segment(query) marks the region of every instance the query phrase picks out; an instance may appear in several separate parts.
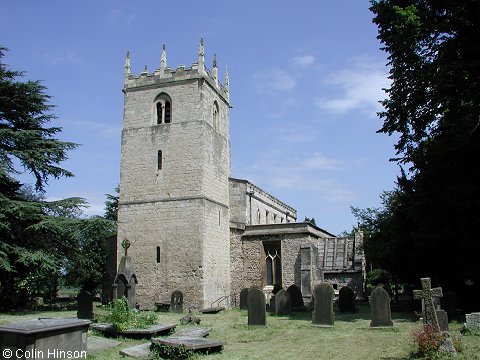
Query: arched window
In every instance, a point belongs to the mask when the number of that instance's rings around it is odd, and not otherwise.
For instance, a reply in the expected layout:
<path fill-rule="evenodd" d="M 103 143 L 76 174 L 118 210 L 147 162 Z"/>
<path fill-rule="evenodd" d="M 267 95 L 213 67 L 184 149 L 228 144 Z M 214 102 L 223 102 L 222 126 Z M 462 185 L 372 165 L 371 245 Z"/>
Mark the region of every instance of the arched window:
<path fill-rule="evenodd" d="M 162 92 L 156 97 L 154 102 L 155 106 L 155 118 L 154 123 L 158 124 L 171 123 L 172 117 L 172 100 L 168 94 Z"/>
<path fill-rule="evenodd" d="M 163 166 L 163 157 L 162 150 L 158 150 L 157 157 L 157 170 L 162 170 Z"/>
<path fill-rule="evenodd" d="M 264 243 L 265 257 L 265 278 L 264 280 L 266 285 L 282 284 L 282 277 L 281 254 L 281 245 L 277 242 L 273 243 Z"/>
<path fill-rule="evenodd" d="M 214 129 L 218 129 L 219 127 L 219 118 L 218 120 L 219 115 L 219 111 L 218 102 L 216 101 L 214 101 L 212 112 L 213 118 L 213 125 Z"/>

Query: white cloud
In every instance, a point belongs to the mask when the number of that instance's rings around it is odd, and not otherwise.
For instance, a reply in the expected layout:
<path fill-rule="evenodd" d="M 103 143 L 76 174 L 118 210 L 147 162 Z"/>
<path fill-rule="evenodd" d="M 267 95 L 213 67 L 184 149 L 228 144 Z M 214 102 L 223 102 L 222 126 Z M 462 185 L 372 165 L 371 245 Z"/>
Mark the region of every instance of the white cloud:
<path fill-rule="evenodd" d="M 292 90 L 296 87 L 297 82 L 293 77 L 283 70 L 278 68 L 274 68 L 272 69 L 258 72 L 254 74 L 254 78 L 257 83 L 258 87 L 262 90 L 268 92 L 282 92 Z"/>
<path fill-rule="evenodd" d="M 78 63 L 80 60 L 80 56 L 73 51 L 68 49 L 59 49 L 52 52 L 44 53 L 43 56 L 47 63 L 51 65 L 57 66 L 67 64 Z"/>
<path fill-rule="evenodd" d="M 339 170 L 343 169 L 342 162 L 336 159 L 329 158 L 319 153 L 315 153 L 312 157 L 304 159 L 300 162 L 300 167 L 309 170 Z"/>
<path fill-rule="evenodd" d="M 316 127 L 306 124 L 305 125 L 285 126 L 276 126 L 272 131 L 275 137 L 279 140 L 283 142 L 294 143 L 307 143 L 313 141 L 317 139 L 320 132 Z"/>
<path fill-rule="evenodd" d="M 312 65 L 315 61 L 315 57 L 311 55 L 306 55 L 302 56 L 298 56 L 293 59 L 292 65 L 296 67 L 306 67 Z"/>
<path fill-rule="evenodd" d="M 342 171 L 345 167 L 343 161 L 328 157 L 319 153 L 315 153 L 311 156 L 306 158 L 293 158 L 280 154 L 273 156 L 269 154 L 255 163 L 244 171 L 242 176 L 263 188 L 268 192 L 277 190 L 300 191 L 307 191 L 317 198 L 327 201 L 334 202 L 344 202 L 350 200 L 353 196 L 351 192 L 345 189 L 337 182 L 333 180 L 334 172 Z"/>
<path fill-rule="evenodd" d="M 353 111 L 361 111 L 375 118 L 377 112 L 381 111 L 382 107 L 379 101 L 385 98 L 385 92 L 381 89 L 389 87 L 389 80 L 384 65 L 372 62 L 367 58 L 360 58 L 355 61 L 351 67 L 333 73 L 325 79 L 325 85 L 340 93 L 336 96 L 323 96 L 315 99 L 316 106 L 323 110 L 338 114 L 343 114 Z"/>
<path fill-rule="evenodd" d="M 98 138 L 107 139 L 119 139 L 121 132 L 121 125 L 112 125 L 108 121 L 104 122 L 93 121 L 73 118 L 71 117 L 67 117 L 62 119 L 62 123 L 68 123 L 68 128 L 76 128 L 82 130 L 88 131 L 89 134 Z"/>

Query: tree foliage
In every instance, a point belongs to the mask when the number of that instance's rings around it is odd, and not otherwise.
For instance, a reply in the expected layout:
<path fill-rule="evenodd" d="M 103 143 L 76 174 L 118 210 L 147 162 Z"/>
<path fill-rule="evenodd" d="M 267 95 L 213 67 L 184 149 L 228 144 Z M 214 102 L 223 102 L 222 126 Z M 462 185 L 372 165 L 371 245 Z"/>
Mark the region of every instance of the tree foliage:
<path fill-rule="evenodd" d="M 115 189 L 115 195 L 107 194 L 106 195 L 107 199 L 105 203 L 105 213 L 104 217 L 110 220 L 117 221 L 118 213 L 118 212 L 119 193 L 120 189 L 118 184 Z"/>
<path fill-rule="evenodd" d="M 51 112 L 50 97 L 45 92 L 46 88 L 37 81 L 19 81 L 24 72 L 11 70 L 2 62 L 6 49 L 0 46 L 0 310 L 27 306 L 32 297 L 39 295 L 54 301 L 59 278 L 75 264 L 82 267 L 89 274 L 76 274 L 76 284 L 90 286 L 98 280 L 98 268 L 105 265 L 101 258 L 103 242 L 100 238 L 111 233 L 111 223 L 106 220 L 78 218 L 86 204 L 84 199 L 77 197 L 54 201 L 46 201 L 43 194 L 50 178 L 68 177 L 73 176 L 71 172 L 61 167 L 60 163 L 67 158 L 67 151 L 76 148 L 76 144 L 59 140 L 55 137 L 62 129 L 58 127 L 48 127 L 48 123 L 56 117 Z M 30 172 L 35 178 L 35 190 L 30 186 L 22 184 L 14 177 L 25 171 Z M 82 254 L 89 258 L 80 259 Z"/>
<path fill-rule="evenodd" d="M 369 255 L 372 261 L 413 282 L 421 276 L 432 276 L 437 283 L 448 285 L 463 283 L 468 280 L 480 285 L 480 271 L 478 259 L 480 247 L 476 231 L 480 224 L 478 213 L 480 199 L 480 86 L 480 0 L 475 0 L 376 0 L 371 2 L 374 22 L 378 27 L 378 37 L 388 55 L 389 76 L 392 85 L 386 91 L 388 98 L 382 102 L 385 110 L 379 114 L 384 122 L 379 132 L 400 135 L 396 146 L 397 156 L 394 160 L 409 169 L 399 177 L 397 187 L 393 192 L 384 195 L 383 209 L 356 210 L 361 222 L 372 230 L 366 246 L 372 251 Z"/>

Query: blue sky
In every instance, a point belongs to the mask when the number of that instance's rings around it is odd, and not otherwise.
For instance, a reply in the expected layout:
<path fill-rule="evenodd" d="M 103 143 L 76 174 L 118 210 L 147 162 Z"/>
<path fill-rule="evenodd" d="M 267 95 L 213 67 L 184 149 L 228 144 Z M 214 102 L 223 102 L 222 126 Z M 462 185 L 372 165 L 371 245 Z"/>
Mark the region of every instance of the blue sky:
<path fill-rule="evenodd" d="M 158 1 L 31 1 L 1 1 L 0 6 L 0 44 L 10 49 L 3 60 L 13 69 L 27 71 L 26 78 L 42 80 L 51 96 L 58 119 L 53 123 L 64 128 L 59 138 L 81 144 L 62 165 L 75 174 L 75 178 L 51 180 L 47 192 L 49 200 L 79 195 L 90 201 L 86 215 L 102 214 L 106 193 L 112 193 L 119 180 L 120 146 L 123 105 L 123 67 L 127 50 L 131 51 L 132 73 L 139 74 L 147 64 L 149 72 L 159 67 L 162 45 L 166 44 L 168 66 L 175 68 L 181 64 L 189 66 L 196 61 L 200 36 L 205 42 L 206 65 L 211 68 L 215 52 L 222 83 L 225 66 L 229 67 L 231 111 L 230 115 L 232 176 L 249 180 L 298 210 L 299 221 L 306 216 L 315 218 L 319 226 L 335 234 L 351 229 L 356 222 L 349 205 L 363 208 L 379 205 L 379 193 L 393 188 L 399 166 L 388 161 L 394 154 L 394 138 L 375 133 L 383 123 L 375 114 L 381 109 L 378 101 L 385 97 L 382 87 L 388 86 L 386 58 L 376 37 L 377 32 L 366 0 L 313 1 L 190 1 L 165 3 Z"/>

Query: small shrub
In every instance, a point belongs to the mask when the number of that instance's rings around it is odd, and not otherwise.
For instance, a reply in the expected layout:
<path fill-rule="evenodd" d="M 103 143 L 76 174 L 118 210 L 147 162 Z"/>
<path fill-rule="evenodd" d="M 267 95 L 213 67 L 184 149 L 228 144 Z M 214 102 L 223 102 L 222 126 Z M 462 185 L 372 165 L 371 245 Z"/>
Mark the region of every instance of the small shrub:
<path fill-rule="evenodd" d="M 414 341 L 418 347 L 416 355 L 420 357 L 424 357 L 428 359 L 438 359 L 440 356 L 440 348 L 445 339 L 449 336 L 449 332 L 434 332 L 431 326 L 425 325 L 423 330 L 415 332 L 413 334 Z M 452 337 L 452 342 L 454 347 L 457 352 L 462 352 L 462 346 L 460 338 L 456 337 Z"/>
<path fill-rule="evenodd" d="M 163 359 L 184 360 L 196 358 L 196 354 L 191 350 L 187 350 L 184 345 L 177 347 L 170 346 L 168 345 L 151 343 L 150 350 L 153 355 L 154 359 Z"/>
<path fill-rule="evenodd" d="M 128 329 L 137 328 L 145 328 L 149 325 L 155 324 L 157 320 L 157 314 L 152 312 L 141 312 L 136 309 L 130 309 L 127 298 L 123 297 L 122 298 L 113 300 L 110 306 L 110 313 L 100 319 L 103 322 L 108 322 L 113 324 L 117 332 L 121 332 Z"/>

